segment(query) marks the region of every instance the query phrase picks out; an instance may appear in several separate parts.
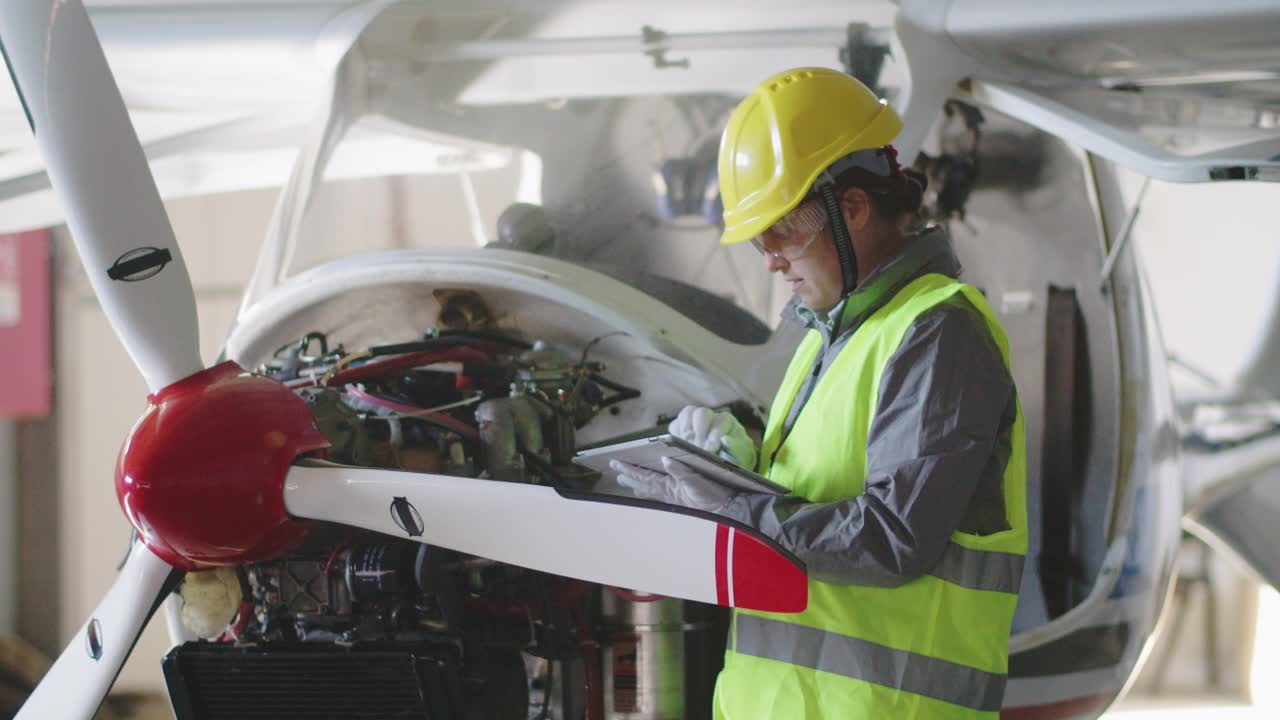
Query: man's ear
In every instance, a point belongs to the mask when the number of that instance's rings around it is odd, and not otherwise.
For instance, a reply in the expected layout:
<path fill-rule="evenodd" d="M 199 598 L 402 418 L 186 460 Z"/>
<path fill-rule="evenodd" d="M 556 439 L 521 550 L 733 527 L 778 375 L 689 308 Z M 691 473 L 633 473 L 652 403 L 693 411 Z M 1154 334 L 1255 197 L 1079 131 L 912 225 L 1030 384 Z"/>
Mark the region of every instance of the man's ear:
<path fill-rule="evenodd" d="M 843 194 L 841 198 L 841 206 L 847 226 L 852 231 L 858 231 L 864 229 L 871 219 L 871 203 L 868 195 L 863 189 L 856 187 L 849 187 Z"/>

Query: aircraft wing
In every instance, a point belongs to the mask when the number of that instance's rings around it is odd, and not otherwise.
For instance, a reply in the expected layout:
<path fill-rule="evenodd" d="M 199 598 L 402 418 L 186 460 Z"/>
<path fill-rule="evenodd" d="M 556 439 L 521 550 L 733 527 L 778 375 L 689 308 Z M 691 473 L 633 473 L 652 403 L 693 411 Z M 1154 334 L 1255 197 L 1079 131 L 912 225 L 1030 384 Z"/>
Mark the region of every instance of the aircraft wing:
<path fill-rule="evenodd" d="M 278 113 L 228 118 L 218 115 L 191 117 L 185 114 L 163 118 L 164 131 L 148 135 L 139 131 L 160 195 L 166 199 L 284 186 L 297 156 L 297 139 L 310 119 L 297 114 Z M 464 142 L 450 143 L 431 138 L 418 138 L 409 133 L 382 133 L 368 123 L 353 130 L 328 168 L 326 181 L 401 174 L 424 174 L 488 169 L 504 166 L 510 159 L 510 150 Z M 64 220 L 64 208 L 54 194 L 40 159 L 33 149 L 13 151 L 0 157 L 0 233 L 21 231 L 58 225 Z"/>
<path fill-rule="evenodd" d="M 810 1 L 795 3 L 781 19 L 770 2 L 700 2 L 692 14 L 687 3 L 485 3 L 462 13 L 444 13 L 432 4 L 336 0 L 308 3 L 210 4 L 175 0 L 145 3 L 90 2 L 92 17 L 152 161 L 163 196 L 173 197 L 283 184 L 301 128 L 324 104 L 334 66 L 359 39 L 363 55 L 388 83 L 422 83 L 421 68 L 465 63 L 464 86 L 432 88 L 431 101 L 482 105 L 649 92 L 743 92 L 757 79 L 781 67 L 806 63 L 842 67 L 840 55 L 855 42 L 896 47 L 879 80 L 887 95 L 909 116 L 901 148 L 914 152 L 932 124 L 945 97 L 957 93 L 1034 125 L 1139 172 L 1164 180 L 1278 179 L 1280 168 L 1280 5 L 1258 0 L 1224 0 L 1215 4 L 1088 0 L 1068 5 L 999 0 Z M 5 82 L 0 86 L 0 231 L 59 222 L 18 104 Z M 370 108 L 411 127 L 430 127 L 420 101 L 369 92 Z M 359 171 L 371 175 L 396 171 L 370 164 Z"/>
<path fill-rule="evenodd" d="M 1147 176 L 1177 182 L 1259 179 L 1280 180 L 1280 54 L 1273 40 L 1280 31 L 1280 5 L 1250 0 L 1228 0 L 1212 3 L 1171 3 L 1147 0 L 1120 3 L 1097 0 L 1066 4 L 1024 3 L 1013 0 L 951 0 L 939 3 L 904 0 L 897 22 L 898 39 L 906 46 L 912 85 L 959 82 L 975 101 L 1019 119 Z M 923 93 L 909 86 L 906 99 L 914 101 Z M 919 124 L 915 131 L 920 136 L 928 127 Z"/>
<path fill-rule="evenodd" d="M 1280 526 L 1275 519 L 1280 510 L 1280 403 L 1265 401 L 1249 403 L 1199 405 L 1192 419 L 1192 431 L 1184 445 L 1186 505 L 1184 524 L 1187 530 L 1251 568 L 1262 579 L 1280 589 L 1280 556 L 1275 551 L 1280 545 Z"/>
<path fill-rule="evenodd" d="M 168 198 L 282 184 L 292 160 L 298 128 L 309 120 L 333 62 L 321 50 L 326 39 L 337 40 L 339 26 L 332 24 L 350 2 L 318 3 L 289 7 L 276 3 L 231 7 L 174 1 L 144 3 L 90 2 L 92 20 L 112 65 L 163 196 Z M 17 94 L 8 80 L 0 81 L 0 233 L 61 224 L 65 211 L 54 196 Z"/>

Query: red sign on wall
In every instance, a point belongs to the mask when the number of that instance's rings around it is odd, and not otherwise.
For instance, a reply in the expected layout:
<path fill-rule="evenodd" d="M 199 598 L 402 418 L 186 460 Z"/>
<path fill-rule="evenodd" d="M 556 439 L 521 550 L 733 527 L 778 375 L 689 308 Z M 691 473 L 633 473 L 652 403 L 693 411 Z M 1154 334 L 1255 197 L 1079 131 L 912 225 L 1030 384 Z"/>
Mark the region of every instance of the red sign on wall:
<path fill-rule="evenodd" d="M 51 313 L 50 271 L 47 230 L 16 234 L 0 234 L 0 417 L 45 417 L 50 413 L 51 397 Z"/>

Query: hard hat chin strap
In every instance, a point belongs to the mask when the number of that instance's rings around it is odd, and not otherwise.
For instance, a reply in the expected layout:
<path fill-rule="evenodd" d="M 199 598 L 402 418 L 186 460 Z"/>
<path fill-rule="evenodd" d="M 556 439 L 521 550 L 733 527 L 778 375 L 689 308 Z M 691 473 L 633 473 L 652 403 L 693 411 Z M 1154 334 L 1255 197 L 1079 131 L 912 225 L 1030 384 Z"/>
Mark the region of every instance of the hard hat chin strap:
<path fill-rule="evenodd" d="M 848 296 L 857 286 L 858 273 L 857 262 L 849 231 L 841 209 L 834 182 L 821 182 L 817 188 L 828 216 L 828 224 L 831 229 L 831 236 L 836 248 L 842 274 L 842 298 Z"/>
<path fill-rule="evenodd" d="M 838 184 L 835 179 L 850 170 L 860 169 L 885 178 L 893 176 L 898 170 L 896 150 L 891 146 L 860 150 L 841 157 L 821 172 L 813 186 L 820 196 L 827 213 L 832 238 L 835 245 L 842 272 L 842 297 L 847 297 L 857 286 L 858 273 L 857 262 L 849 230 L 841 210 L 841 199 L 837 192 Z"/>

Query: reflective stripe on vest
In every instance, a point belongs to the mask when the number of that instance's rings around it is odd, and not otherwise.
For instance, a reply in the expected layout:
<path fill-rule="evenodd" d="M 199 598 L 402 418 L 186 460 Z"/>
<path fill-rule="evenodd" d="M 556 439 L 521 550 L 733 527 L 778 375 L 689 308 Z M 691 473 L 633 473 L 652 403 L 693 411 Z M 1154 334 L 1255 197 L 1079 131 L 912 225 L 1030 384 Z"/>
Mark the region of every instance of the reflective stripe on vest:
<path fill-rule="evenodd" d="M 954 532 L 940 560 L 926 575 L 894 588 L 828 584 L 810 579 L 810 608 L 796 615 L 736 611 L 725 667 L 716 685 L 715 717 L 727 720 L 766 718 L 996 718 L 1003 691 L 1008 658 L 1008 639 L 1026 551 L 1024 420 L 1019 406 L 1010 439 L 1011 448 L 1003 479 L 1007 530 L 985 536 Z M 785 437 L 782 425 L 821 347 L 820 335 L 812 331 L 796 352 L 771 409 L 758 471 L 813 502 L 834 502 L 861 494 L 866 476 L 866 441 L 878 404 L 882 372 L 916 318 L 961 293 L 982 316 L 1008 366 L 1008 342 L 990 307 L 974 288 L 933 273 L 913 280 L 859 326 L 827 369 Z"/>
<path fill-rule="evenodd" d="M 966 588 L 1014 594 L 1018 594 L 1025 557 L 1020 554 L 984 551 L 967 548 L 954 542 L 947 545 L 937 565 L 929 571 L 929 575 Z"/>
<path fill-rule="evenodd" d="M 736 617 L 734 632 L 734 651 L 741 654 L 767 658 L 921 695 L 964 707 L 986 712 L 999 711 L 1006 681 L 1006 675 L 984 672 L 964 665 L 884 646 L 849 636 L 745 614 Z"/>

